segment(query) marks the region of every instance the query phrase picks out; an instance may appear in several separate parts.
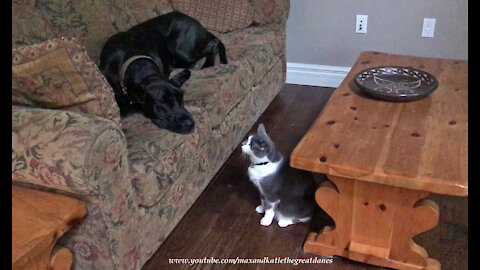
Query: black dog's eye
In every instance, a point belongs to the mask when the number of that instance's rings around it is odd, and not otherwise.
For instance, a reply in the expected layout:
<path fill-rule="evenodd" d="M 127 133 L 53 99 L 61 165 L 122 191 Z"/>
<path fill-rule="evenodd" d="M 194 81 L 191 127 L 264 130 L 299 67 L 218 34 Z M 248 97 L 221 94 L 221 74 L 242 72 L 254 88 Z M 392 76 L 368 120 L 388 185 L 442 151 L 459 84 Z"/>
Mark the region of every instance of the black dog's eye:
<path fill-rule="evenodd" d="M 166 111 L 163 106 L 159 105 L 155 105 L 155 110 L 157 113 L 160 112 L 166 112 Z"/>

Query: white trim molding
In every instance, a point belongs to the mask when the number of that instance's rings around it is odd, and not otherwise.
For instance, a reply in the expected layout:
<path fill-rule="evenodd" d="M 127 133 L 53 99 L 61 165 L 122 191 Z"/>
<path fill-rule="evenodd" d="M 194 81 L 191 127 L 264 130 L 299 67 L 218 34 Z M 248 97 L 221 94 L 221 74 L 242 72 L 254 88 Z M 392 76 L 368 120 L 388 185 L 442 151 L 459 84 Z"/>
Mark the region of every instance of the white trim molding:
<path fill-rule="evenodd" d="M 309 64 L 295 63 L 287 62 L 287 72 L 286 83 L 295 84 L 315 86 L 330 87 L 338 87 L 350 70 L 352 68 L 348 67 L 330 66 Z"/>

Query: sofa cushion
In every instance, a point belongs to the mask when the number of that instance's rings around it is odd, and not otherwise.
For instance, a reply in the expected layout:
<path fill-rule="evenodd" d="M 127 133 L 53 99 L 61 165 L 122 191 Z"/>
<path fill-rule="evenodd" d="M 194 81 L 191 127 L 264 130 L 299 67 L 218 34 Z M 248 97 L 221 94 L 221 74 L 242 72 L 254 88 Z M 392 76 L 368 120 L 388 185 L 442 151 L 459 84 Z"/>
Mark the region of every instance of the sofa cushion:
<path fill-rule="evenodd" d="M 266 25 L 253 27 L 233 32 L 222 34 L 220 37 L 226 48 L 227 58 L 229 60 L 236 60 L 240 58 L 256 47 L 261 47 L 267 45 L 271 47 L 275 56 L 279 56 L 283 54 L 285 49 L 285 39 L 286 41 L 285 27 L 279 24 L 268 24 Z"/>
<path fill-rule="evenodd" d="M 184 101 L 197 107 L 204 108 L 207 112 L 211 121 L 212 127 L 218 126 L 222 121 L 225 116 L 245 94 L 250 89 L 253 84 L 253 72 L 249 62 L 245 57 L 236 61 L 231 62 L 227 65 L 222 65 L 202 70 L 192 72 L 191 78 L 183 86 L 185 93 Z"/>
<path fill-rule="evenodd" d="M 269 26 L 263 26 L 246 29 L 226 34 L 220 37 L 225 44 L 228 58 L 230 64 L 224 65 L 219 65 L 206 69 L 193 71 L 191 77 L 182 87 L 185 91 L 185 100 L 198 107 L 205 108 L 208 113 L 211 120 L 212 127 L 216 127 L 221 124 L 224 118 L 249 90 L 260 82 L 264 76 L 283 53 L 283 47 L 279 45 L 284 43 L 277 41 L 278 37 L 284 36 L 284 32 L 280 31 L 276 31 L 276 28 Z"/>
<path fill-rule="evenodd" d="M 28 46 L 23 46 L 12 50 L 12 104 L 34 107 L 56 109 L 91 114 L 111 120 L 117 124 L 120 123 L 119 109 L 114 99 L 113 91 L 108 83 L 97 67 L 86 54 L 86 50 L 74 39 L 54 39 L 48 41 Z"/>
<path fill-rule="evenodd" d="M 205 27 L 210 30 L 221 32 L 227 32 L 245 28 L 252 24 L 254 20 L 254 10 L 247 0 L 171 0 L 174 9 L 190 16 L 196 19 Z"/>
<path fill-rule="evenodd" d="M 184 171 L 197 156 L 210 135 L 211 131 L 210 121 L 207 114 L 203 108 L 194 107 L 186 105 L 186 108 L 193 116 L 196 125 L 194 131 L 187 135 L 180 135 L 167 130 L 158 128 L 151 120 L 140 114 L 134 114 L 122 119 L 122 125 L 124 133 L 127 139 L 128 157 L 133 184 L 139 204 L 144 207 L 150 207 L 156 204 L 162 197 L 168 189 L 177 179 L 179 174 Z"/>

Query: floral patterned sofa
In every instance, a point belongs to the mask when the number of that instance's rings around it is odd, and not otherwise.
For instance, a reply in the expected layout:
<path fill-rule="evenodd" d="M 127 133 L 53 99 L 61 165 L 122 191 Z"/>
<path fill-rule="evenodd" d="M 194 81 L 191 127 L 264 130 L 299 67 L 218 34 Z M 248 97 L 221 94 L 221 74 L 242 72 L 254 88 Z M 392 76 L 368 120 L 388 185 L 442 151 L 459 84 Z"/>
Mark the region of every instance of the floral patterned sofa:
<path fill-rule="evenodd" d="M 74 269 L 140 269 L 155 252 L 203 190 L 283 85 L 285 81 L 285 24 L 288 16 L 289 0 L 95 0 L 25 0 L 12 2 L 12 183 L 45 189 L 74 196 L 87 203 L 88 214 L 85 220 L 61 238 L 59 244 L 72 250 L 74 257 Z M 110 87 L 97 68 L 102 44 L 114 33 L 125 30 L 138 23 L 173 10 L 178 10 L 196 18 L 223 41 L 227 49 L 228 64 L 191 72 L 192 76 L 184 85 L 187 110 L 193 114 L 196 122 L 196 130 L 188 135 L 179 135 L 158 128 L 142 115 L 137 114 L 121 119 Z"/>

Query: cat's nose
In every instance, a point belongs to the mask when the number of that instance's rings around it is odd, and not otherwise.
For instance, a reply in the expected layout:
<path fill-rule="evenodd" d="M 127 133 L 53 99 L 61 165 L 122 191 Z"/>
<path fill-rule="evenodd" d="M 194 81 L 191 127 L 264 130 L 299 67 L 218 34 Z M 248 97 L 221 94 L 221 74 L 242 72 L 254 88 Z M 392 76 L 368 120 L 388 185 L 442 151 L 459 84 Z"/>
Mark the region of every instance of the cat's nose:
<path fill-rule="evenodd" d="M 248 140 L 245 140 L 241 142 L 241 145 L 244 146 L 247 144 Z"/>

